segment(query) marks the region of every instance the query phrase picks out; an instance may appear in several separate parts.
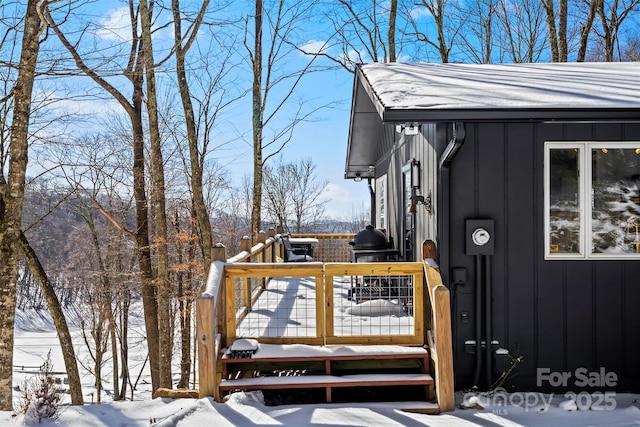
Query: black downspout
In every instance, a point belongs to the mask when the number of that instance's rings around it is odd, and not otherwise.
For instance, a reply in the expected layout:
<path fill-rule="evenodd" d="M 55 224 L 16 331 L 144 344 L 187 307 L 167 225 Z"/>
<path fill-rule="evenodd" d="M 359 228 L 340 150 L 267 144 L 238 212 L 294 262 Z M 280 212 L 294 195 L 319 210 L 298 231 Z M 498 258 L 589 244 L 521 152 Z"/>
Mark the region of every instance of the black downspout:
<path fill-rule="evenodd" d="M 452 123 L 452 136 L 441 155 L 440 160 L 438 174 L 438 188 L 437 205 L 439 209 L 437 228 L 438 257 L 437 261 L 440 266 L 441 274 L 449 275 L 450 267 L 449 243 L 450 223 L 449 219 L 450 205 L 450 166 L 458 151 L 463 145 L 465 141 L 465 127 L 464 123 Z M 455 316 L 456 310 L 456 291 L 455 287 L 450 287 L 452 310 L 452 341 L 454 357 L 456 353 L 456 348 L 457 324 Z M 450 285 L 447 276 L 443 277 L 445 285 Z"/>
<path fill-rule="evenodd" d="M 438 192 L 438 203 L 437 205 L 440 209 L 438 216 L 437 240 L 438 246 L 443 245 L 448 249 L 444 250 L 438 250 L 438 263 L 441 267 L 441 271 L 446 275 L 449 270 L 449 236 L 450 224 L 449 220 L 450 204 L 450 166 L 457 153 L 464 143 L 465 139 L 465 128 L 464 123 L 455 122 L 452 126 L 452 137 L 442 153 L 439 165 Z M 455 328 L 455 323 L 454 321 L 452 327 Z"/>
<path fill-rule="evenodd" d="M 492 364 L 493 358 L 492 353 L 492 304 L 491 269 L 491 256 L 487 254 L 484 258 L 485 263 L 484 268 L 485 284 L 484 282 L 485 292 L 485 330 L 486 338 L 485 336 L 486 343 L 485 354 L 486 384 L 487 390 L 490 390 L 492 385 Z"/>
<path fill-rule="evenodd" d="M 482 302 L 482 277 L 481 273 L 482 265 L 482 255 L 476 255 L 475 258 L 476 267 L 475 284 L 475 357 L 476 355 L 473 383 L 474 387 L 480 388 L 479 385 L 482 361 Z"/>

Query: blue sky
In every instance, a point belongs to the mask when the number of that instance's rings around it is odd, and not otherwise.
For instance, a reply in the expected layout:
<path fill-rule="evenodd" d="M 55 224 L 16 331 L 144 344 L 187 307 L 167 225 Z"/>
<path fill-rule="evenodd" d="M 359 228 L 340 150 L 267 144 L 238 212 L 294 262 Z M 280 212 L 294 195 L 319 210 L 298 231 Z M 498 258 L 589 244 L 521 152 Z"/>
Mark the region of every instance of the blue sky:
<path fill-rule="evenodd" d="M 328 108 L 322 108 L 307 121 L 297 125 L 291 140 L 281 153 L 282 161 L 294 163 L 304 159 L 311 159 L 316 166 L 317 180 L 329 182 L 325 194 L 327 215 L 337 219 L 351 219 L 354 212 L 369 208 L 369 195 L 366 182 L 355 183 L 344 179 L 344 171 L 353 80 L 353 74 L 341 69 L 332 71 L 312 73 L 304 77 L 289 110 L 278 113 L 275 130 L 289 119 L 299 103 L 308 109 L 330 104 Z M 251 94 L 247 93 L 243 100 L 233 105 L 218 122 L 217 143 L 226 139 L 234 142 L 210 155 L 211 160 L 223 166 L 233 178 L 233 184 L 239 188 L 245 175 L 251 175 L 253 168 L 253 152 L 251 142 Z M 93 2 L 78 11 L 77 18 L 93 22 L 96 45 L 110 46 L 104 56 L 115 53 L 121 63 L 126 59 L 130 36 L 128 10 L 124 1 Z M 73 135 L 95 132 L 97 124 L 109 114 L 123 115 L 122 108 L 86 77 L 75 77 L 71 86 L 81 90 L 91 86 L 94 93 L 101 93 L 104 99 L 63 101 L 54 107 L 61 112 L 75 112 L 84 114 L 87 119 L 75 120 Z M 158 46 L 154 46 L 156 60 L 166 53 L 173 37 L 172 26 L 167 26 L 155 36 Z M 165 88 L 174 92 L 173 98 L 178 105 L 179 99 L 175 91 L 175 81 L 173 68 L 170 63 L 157 76 L 160 88 L 164 81 L 169 81 Z M 239 69 L 243 77 L 227 86 L 237 85 L 237 91 L 251 86 L 249 68 L 246 62 Z M 307 62 L 309 58 L 295 52 L 279 63 L 297 67 Z M 121 85 L 123 93 L 128 97 L 130 83 L 112 77 L 111 84 Z M 248 54 L 240 43 L 237 48 L 238 57 Z M 87 46 L 91 45 L 90 35 L 86 35 L 82 42 Z M 279 102 L 275 95 L 271 101 L 271 108 Z M 71 42 L 77 40 L 77 34 L 70 33 Z M 57 40 L 52 36 L 49 46 L 54 46 Z M 197 7 L 199 2 L 187 3 L 192 7 Z M 188 69 L 192 77 L 197 75 L 196 71 Z M 201 31 L 202 41 L 208 35 Z M 72 24 L 66 24 L 67 33 Z"/>

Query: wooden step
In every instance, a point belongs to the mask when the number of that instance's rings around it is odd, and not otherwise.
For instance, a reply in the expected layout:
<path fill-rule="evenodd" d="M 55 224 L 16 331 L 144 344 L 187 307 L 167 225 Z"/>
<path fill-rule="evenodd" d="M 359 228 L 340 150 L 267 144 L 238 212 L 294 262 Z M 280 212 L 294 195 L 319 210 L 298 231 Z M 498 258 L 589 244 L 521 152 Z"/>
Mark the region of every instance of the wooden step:
<path fill-rule="evenodd" d="M 299 344 L 287 344 L 283 345 L 271 344 L 260 344 L 258 349 L 252 357 L 236 358 L 231 357 L 228 349 L 221 358 L 223 379 L 227 377 L 228 370 L 232 365 L 251 364 L 270 362 L 284 365 L 299 362 L 325 362 L 326 373 L 331 374 L 332 362 L 355 360 L 417 360 L 422 364 L 422 373 L 429 373 L 429 354 L 425 348 L 390 345 L 321 346 L 315 346 Z"/>
<path fill-rule="evenodd" d="M 359 374 L 357 375 L 345 375 L 341 376 L 327 375 L 266 376 L 251 378 L 243 378 L 232 380 L 221 380 L 220 389 L 224 391 L 245 390 L 281 389 L 320 388 L 325 388 L 327 402 L 332 402 L 331 389 L 341 387 L 370 387 L 393 386 L 426 386 L 428 390 L 428 396 L 433 396 L 433 378 L 428 374 Z"/>
<path fill-rule="evenodd" d="M 254 354 L 234 352 L 227 350 L 221 359 L 222 371 L 221 393 L 237 390 L 298 389 L 325 388 L 327 403 L 332 401 L 331 390 L 334 388 L 400 386 L 424 386 L 428 402 L 434 400 L 434 380 L 429 374 L 429 355 L 426 348 L 390 345 L 316 346 L 298 344 L 260 344 Z M 274 376 L 269 374 L 276 371 L 284 372 L 293 371 L 295 375 Z"/>

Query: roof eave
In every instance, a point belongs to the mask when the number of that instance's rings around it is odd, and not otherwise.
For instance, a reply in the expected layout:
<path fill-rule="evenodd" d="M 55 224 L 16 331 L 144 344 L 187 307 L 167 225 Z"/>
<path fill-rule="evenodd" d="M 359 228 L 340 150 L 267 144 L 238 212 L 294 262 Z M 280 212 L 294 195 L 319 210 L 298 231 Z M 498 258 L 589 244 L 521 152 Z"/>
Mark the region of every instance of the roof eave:
<path fill-rule="evenodd" d="M 382 119 L 384 123 L 413 123 L 462 121 L 467 122 L 588 122 L 640 122 L 640 108 L 607 108 L 600 109 L 593 108 L 585 109 L 574 108 L 550 109 L 535 109 L 531 108 L 523 109 L 506 108 L 502 109 L 440 109 L 386 109 L 383 114 Z"/>

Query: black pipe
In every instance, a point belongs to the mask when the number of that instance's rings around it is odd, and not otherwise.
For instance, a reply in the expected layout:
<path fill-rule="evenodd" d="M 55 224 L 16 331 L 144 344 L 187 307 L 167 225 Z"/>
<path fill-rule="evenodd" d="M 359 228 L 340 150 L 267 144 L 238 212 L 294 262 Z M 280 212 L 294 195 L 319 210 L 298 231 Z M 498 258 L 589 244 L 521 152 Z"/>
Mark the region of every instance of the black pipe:
<path fill-rule="evenodd" d="M 453 123 L 452 130 L 452 139 L 450 140 L 441 157 L 440 168 L 447 167 L 450 165 L 457 153 L 464 143 L 466 134 L 465 135 L 465 130 L 464 123 L 459 123 L 455 122 L 457 123 Z"/>
<path fill-rule="evenodd" d="M 485 290 L 485 338 L 486 342 L 485 355 L 485 362 L 487 390 L 491 389 L 492 383 L 492 364 L 493 360 L 492 341 L 492 300 L 491 277 L 491 261 L 490 263 L 491 256 L 488 255 L 484 257 L 485 264 L 484 269 L 485 280 L 484 284 Z"/>
<path fill-rule="evenodd" d="M 437 205 L 440 209 L 440 214 L 437 226 L 437 239 L 438 251 L 436 260 L 439 265 L 445 284 L 451 291 L 452 319 L 452 340 L 453 354 L 457 354 L 457 339 L 459 326 L 455 316 L 457 312 L 457 287 L 449 285 L 448 273 L 450 270 L 450 225 L 449 214 L 451 210 L 450 183 L 451 165 L 460 148 L 464 145 L 466 133 L 465 126 L 463 122 L 452 123 L 452 133 L 451 138 L 441 153 L 438 171 L 438 177 L 437 184 L 438 188 L 437 195 Z M 438 144 L 440 147 L 440 138 L 438 138 Z"/>
<path fill-rule="evenodd" d="M 481 260 L 482 256 L 477 254 L 475 257 L 476 264 L 475 285 L 475 352 L 476 360 L 473 385 L 479 388 L 480 375 L 482 364 L 482 284 L 482 276 L 481 272 L 482 266 Z"/>

